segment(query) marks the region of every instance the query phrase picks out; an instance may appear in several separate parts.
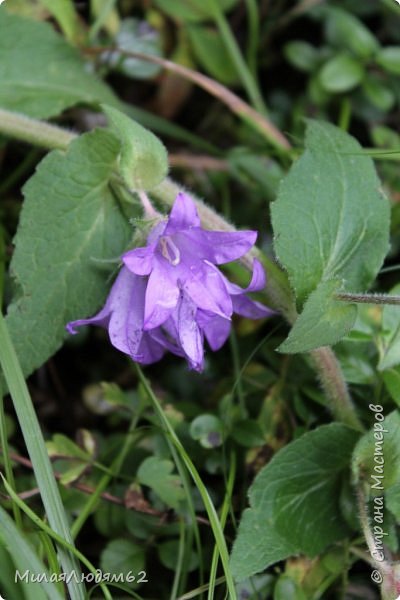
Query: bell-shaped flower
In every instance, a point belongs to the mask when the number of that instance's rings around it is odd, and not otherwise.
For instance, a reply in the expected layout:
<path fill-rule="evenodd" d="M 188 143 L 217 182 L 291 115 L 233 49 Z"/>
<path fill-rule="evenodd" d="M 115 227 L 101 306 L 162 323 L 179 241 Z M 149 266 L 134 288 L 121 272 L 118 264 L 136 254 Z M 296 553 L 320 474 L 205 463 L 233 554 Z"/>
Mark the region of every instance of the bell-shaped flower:
<path fill-rule="evenodd" d="M 124 264 L 111 290 L 104 308 L 94 317 L 69 323 L 67 327 L 70 333 L 75 333 L 75 328 L 86 324 L 99 325 L 108 329 L 111 343 L 138 363 L 147 364 L 158 361 L 166 351 L 185 357 L 191 368 L 200 371 L 204 369 L 204 338 L 212 350 L 217 350 L 224 344 L 229 335 L 233 312 L 251 319 L 268 317 L 273 311 L 245 295 L 249 292 L 261 290 L 265 287 L 265 273 L 260 263 L 254 259 L 252 279 L 248 287 L 243 289 L 229 281 L 216 265 L 232 261 L 244 255 L 254 244 L 257 233 L 252 231 L 236 232 L 221 232 L 204 230 L 200 225 L 200 221 L 193 201 L 184 194 L 179 194 L 167 220 L 156 225 L 149 234 L 146 247 L 137 248 L 128 252 L 122 257 Z"/>
<path fill-rule="evenodd" d="M 254 245 L 257 235 L 255 231 L 221 232 L 202 229 L 194 202 L 186 195 L 182 193 L 177 196 L 168 220 L 155 227 L 149 237 L 147 246 L 129 251 L 122 258 L 125 265 L 135 274 L 150 276 L 146 291 L 144 329 L 150 330 L 160 325 L 168 319 L 177 306 L 182 290 L 197 308 L 230 320 L 234 309 L 232 299 L 223 274 L 213 266 L 233 261 L 241 257 Z"/>

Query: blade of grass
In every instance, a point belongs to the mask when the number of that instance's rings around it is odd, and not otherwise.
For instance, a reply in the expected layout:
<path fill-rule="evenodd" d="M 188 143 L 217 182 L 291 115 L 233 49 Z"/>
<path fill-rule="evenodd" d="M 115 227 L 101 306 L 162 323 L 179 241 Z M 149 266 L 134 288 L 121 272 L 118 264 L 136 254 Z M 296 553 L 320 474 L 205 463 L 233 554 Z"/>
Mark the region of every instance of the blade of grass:
<path fill-rule="evenodd" d="M 255 109 L 265 116 L 268 112 L 257 82 L 245 61 L 225 15 L 218 1 L 216 0 L 206 0 L 208 5 L 212 11 L 215 23 L 220 33 L 221 37 L 232 60 L 236 67 L 237 72 L 250 99 Z"/>
<path fill-rule="evenodd" d="M 190 600 L 194 598 L 196 598 L 208 590 L 209 586 L 209 584 L 205 584 L 184 594 L 177 599 L 178 600 Z M 217 579 L 215 583 L 216 585 L 220 585 L 225 582 L 225 578 L 226 577 L 222 576 Z"/>
<path fill-rule="evenodd" d="M 248 45 L 246 54 L 248 63 L 253 77 L 257 82 L 257 53 L 259 45 L 259 37 L 260 21 L 257 3 L 257 0 L 245 0 L 248 23 Z"/>
<path fill-rule="evenodd" d="M 72 539 L 66 514 L 61 499 L 42 434 L 27 386 L 3 316 L 0 311 L 0 362 L 12 399 L 25 442 L 33 467 L 45 510 L 51 526 L 59 536 L 72 543 Z M 79 573 L 79 566 L 73 555 L 62 547 L 59 551 L 60 561 L 64 571 L 68 573 L 72 571 Z M 71 580 L 68 587 L 72 600 L 84 600 L 84 587 Z M 15 496 L 14 490 L 9 486 Z"/>
<path fill-rule="evenodd" d="M 226 582 L 230 600 L 237 600 L 235 586 L 229 565 L 229 556 L 222 528 L 215 508 L 207 489 L 194 465 L 164 413 L 162 407 L 139 366 L 135 362 L 135 366 L 140 380 L 150 399 L 163 427 L 175 446 L 181 458 L 195 483 L 204 503 L 214 536 L 225 574 Z"/>
<path fill-rule="evenodd" d="M 190 533 L 192 530 L 195 540 L 196 548 L 198 553 L 199 563 L 199 573 L 200 585 L 203 585 L 204 577 L 204 570 L 202 554 L 202 548 L 200 534 L 198 525 L 190 487 L 186 469 L 184 467 L 183 462 L 170 436 L 166 434 L 166 442 L 169 448 L 172 457 L 181 480 L 185 492 L 189 514 L 191 519 L 191 526 L 188 537 L 190 538 Z M 143 386 L 147 397 L 151 399 L 145 386 Z M 161 426 L 165 433 L 164 423 L 161 420 Z M 135 367 L 138 368 L 138 366 L 135 362 Z M 130 360 L 130 365 L 133 365 Z"/>
<path fill-rule="evenodd" d="M 0 506 L 0 536 L 12 557 L 19 573 L 22 575 L 27 572 L 30 576 L 47 574 L 48 572 L 44 564 L 40 561 L 35 552 L 6 511 Z M 49 581 L 44 580 L 36 582 L 38 587 L 32 589 L 32 584 L 28 584 L 25 589 L 29 592 L 29 600 L 39 600 L 48 598 L 51 600 L 63 600 L 64 597 L 53 583 Z"/>
<path fill-rule="evenodd" d="M 49 537 L 45 532 L 39 532 L 40 539 L 45 558 L 46 565 L 48 563 L 50 573 L 53 573 L 59 575 L 61 571 L 56 551 L 51 539 Z M 56 584 L 59 589 L 61 597 L 64 595 L 64 588 L 61 580 Z"/>
<path fill-rule="evenodd" d="M 68 550 L 75 558 L 79 559 L 94 576 L 99 573 L 94 566 L 85 556 L 70 543 L 52 529 L 37 515 L 29 507 L 25 502 L 18 497 L 8 484 L 2 475 L 0 474 L 1 477 L 8 493 L 21 509 L 40 530 L 44 532 L 54 540 L 59 545 Z M 107 587 L 104 583 L 100 583 L 99 585 L 106 600 L 113 600 Z M 70 578 L 76 580 L 76 582 L 80 581 L 81 577 L 80 571 L 73 570 L 66 573 Z"/>
<path fill-rule="evenodd" d="M 229 475 L 226 486 L 226 492 L 221 511 L 220 521 L 222 530 L 225 526 L 227 517 L 231 509 L 231 500 L 236 473 L 236 455 L 233 451 L 231 455 Z M 219 556 L 218 548 L 215 544 L 212 560 L 210 574 L 208 594 L 208 600 L 213 600 L 214 596 L 217 579 L 216 579 Z"/>
<path fill-rule="evenodd" d="M 4 463 L 4 468 L 7 479 L 12 488 L 16 491 L 16 486 L 10 456 L 7 436 L 5 416 L 3 395 L 0 382 L 0 443 L 2 451 Z M 19 508 L 13 503 L 12 506 L 15 522 L 18 529 L 22 530 L 22 521 Z"/>
<path fill-rule="evenodd" d="M 176 562 L 176 566 L 173 584 L 170 596 L 170 600 L 176 600 L 178 592 L 184 559 L 185 545 L 185 521 L 181 516 L 179 524 L 179 543 L 178 554 Z"/>
<path fill-rule="evenodd" d="M 118 0 L 106 0 L 103 4 L 99 13 L 93 24 L 90 27 L 88 36 L 90 41 L 93 41 L 104 24 L 106 22 L 109 15 L 114 8 Z"/>

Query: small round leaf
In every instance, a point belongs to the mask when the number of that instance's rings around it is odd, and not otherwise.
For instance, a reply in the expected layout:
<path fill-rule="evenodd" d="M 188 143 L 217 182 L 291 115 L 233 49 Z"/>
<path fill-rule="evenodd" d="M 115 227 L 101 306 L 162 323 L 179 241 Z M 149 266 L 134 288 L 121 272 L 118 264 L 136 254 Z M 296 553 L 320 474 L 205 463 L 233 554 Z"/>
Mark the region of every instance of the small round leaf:
<path fill-rule="evenodd" d="M 338 93 L 346 92 L 356 87 L 364 78 L 364 68 L 358 61 L 347 54 L 339 54 L 324 65 L 319 75 L 319 79 L 322 86 L 327 92 Z"/>

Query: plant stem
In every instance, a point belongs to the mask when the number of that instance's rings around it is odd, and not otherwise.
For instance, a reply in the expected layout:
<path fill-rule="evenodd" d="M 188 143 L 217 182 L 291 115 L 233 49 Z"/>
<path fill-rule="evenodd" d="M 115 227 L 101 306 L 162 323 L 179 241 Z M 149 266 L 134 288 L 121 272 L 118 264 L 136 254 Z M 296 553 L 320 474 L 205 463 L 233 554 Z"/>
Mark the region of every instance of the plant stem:
<path fill-rule="evenodd" d="M 331 409 L 335 419 L 345 424 L 358 430 L 362 431 L 363 427 L 357 415 L 346 385 L 340 365 L 334 353 L 330 347 L 322 347 L 310 352 L 311 357 L 315 367 L 319 374 L 322 386 L 327 397 L 331 402 Z"/>
<path fill-rule="evenodd" d="M 161 216 L 154 208 L 148 196 L 145 191 L 139 190 L 137 193 L 143 208 L 145 217 L 152 219 L 156 217 L 160 217 Z"/>
<path fill-rule="evenodd" d="M 380 294 L 367 294 L 345 293 L 344 292 L 336 294 L 336 299 L 338 300 L 356 304 L 361 303 L 371 304 L 388 305 L 400 305 L 400 295 Z"/>
<path fill-rule="evenodd" d="M 0 109 L 0 132 L 23 141 L 51 150 L 56 149 L 66 150 L 70 142 L 78 136 L 74 133 L 66 131 L 57 126 L 40 121 L 28 118 L 23 115 Z M 360 424 L 349 396 L 340 366 L 331 348 L 321 348 L 313 351 L 314 363 L 321 380 L 323 387 L 332 406 L 332 411 L 337 418 L 347 423 L 353 423 L 359 430 Z M 243 264 L 251 270 L 254 256 L 258 258 L 264 266 L 268 274 L 268 279 L 265 293 L 267 301 L 271 307 L 281 313 L 288 323 L 293 324 L 297 317 L 297 313 L 292 293 L 285 273 L 271 260 L 255 248 L 242 259 Z M 190 195 L 196 204 L 202 222 L 205 227 L 222 231 L 235 231 L 234 227 L 192 193 Z M 167 178 L 151 192 L 167 207 L 171 207 L 178 193 L 184 191 L 182 186 Z"/>
<path fill-rule="evenodd" d="M 291 149 L 291 145 L 287 139 L 267 117 L 256 110 L 228 88 L 211 78 L 198 72 L 169 60 L 153 55 L 149 55 L 133 51 L 121 51 L 125 56 L 147 61 L 159 65 L 163 68 L 176 74 L 194 83 L 221 101 L 237 116 L 261 135 L 280 152 L 286 152 Z M 113 48 L 95 47 L 84 48 L 84 52 L 89 55 L 95 55 Z M 126 113 L 132 112 L 132 110 L 127 109 Z"/>
<path fill-rule="evenodd" d="M 22 114 L 0 109 L 0 131 L 5 135 L 33 145 L 52 150 L 57 149 L 66 150 L 69 144 L 77 135 L 74 133 L 48 123 L 30 118 Z"/>

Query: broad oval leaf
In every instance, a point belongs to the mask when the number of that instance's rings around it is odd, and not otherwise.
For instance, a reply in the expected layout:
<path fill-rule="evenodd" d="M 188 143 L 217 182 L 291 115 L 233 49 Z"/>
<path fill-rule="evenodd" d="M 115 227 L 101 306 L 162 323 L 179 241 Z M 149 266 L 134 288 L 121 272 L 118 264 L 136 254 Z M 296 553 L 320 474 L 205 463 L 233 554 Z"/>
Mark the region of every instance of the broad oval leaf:
<path fill-rule="evenodd" d="M 344 471 L 349 467 L 352 451 L 360 434 L 344 425 L 334 423 L 322 426 L 308 433 L 281 449 L 259 473 L 249 491 L 250 507 L 244 511 L 231 557 L 231 564 L 235 579 L 242 580 L 287 557 L 301 552 L 313 557 L 330 544 L 344 537 L 349 532 L 340 512 L 338 488 Z"/>
<path fill-rule="evenodd" d="M 58 114 L 68 107 L 81 103 L 92 103 L 101 102 L 115 104 L 117 100 L 112 91 L 103 83 L 87 70 L 77 50 L 72 47 L 47 24 L 10 14 L 0 9 L 0 107 L 19 112 L 32 117 L 47 118 Z"/>
<path fill-rule="evenodd" d="M 293 166 L 280 187 L 277 200 L 271 205 L 272 221 L 275 239 L 274 246 L 277 257 L 288 273 L 300 307 L 321 281 L 340 279 L 347 291 L 364 291 L 370 286 L 381 266 L 389 247 L 389 231 L 390 215 L 389 204 L 381 189 L 372 160 L 363 154 L 362 148 L 355 139 L 331 124 L 313 121 L 308 121 L 304 154 Z"/>
<path fill-rule="evenodd" d="M 346 48 L 356 55 L 364 59 L 370 57 L 376 53 L 379 48 L 379 43 L 377 39 L 359 18 L 349 12 L 333 6 L 326 6 L 327 19 L 326 26 L 326 36 L 330 43 L 341 48 Z"/>
<path fill-rule="evenodd" d="M 396 74 L 400 74 L 400 46 L 387 46 L 381 50 L 378 54 L 376 58 L 376 62 L 385 70 L 390 73 Z"/>
<path fill-rule="evenodd" d="M 70 320 L 91 315 L 99 308 L 104 300 L 109 284 L 110 273 L 101 261 L 118 258 L 126 247 L 131 229 L 108 185 L 109 178 L 115 167 L 120 146 L 116 138 L 105 130 L 97 130 L 83 135 L 71 143 L 66 154 L 56 151 L 49 154 L 39 165 L 36 172 L 24 188 L 25 199 L 15 240 L 15 249 L 10 268 L 16 287 L 16 294 L 8 309 L 7 324 L 24 373 L 27 375 L 42 364 L 60 347 L 65 336 L 65 325 Z"/>
<path fill-rule="evenodd" d="M 364 69 L 361 63 L 350 55 L 343 53 L 336 56 L 327 62 L 322 68 L 319 74 L 319 80 L 322 86 L 326 91 L 334 93 L 340 93 L 348 91 L 354 88 L 363 80 L 365 73 Z"/>
<path fill-rule="evenodd" d="M 119 160 L 119 167 L 121 174 L 130 190 L 148 190 L 157 186 L 166 177 L 168 170 L 168 155 L 165 147 L 159 139 L 151 132 L 118 110 L 106 105 L 101 106 L 110 122 L 111 128 L 121 142 L 121 150 Z"/>

